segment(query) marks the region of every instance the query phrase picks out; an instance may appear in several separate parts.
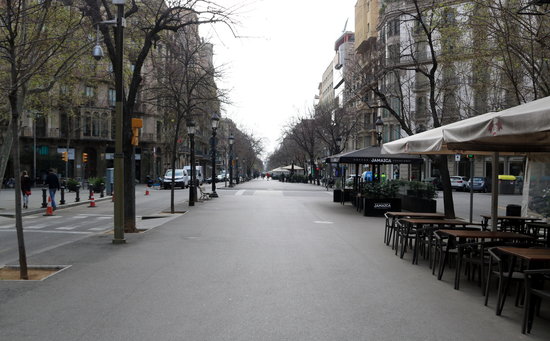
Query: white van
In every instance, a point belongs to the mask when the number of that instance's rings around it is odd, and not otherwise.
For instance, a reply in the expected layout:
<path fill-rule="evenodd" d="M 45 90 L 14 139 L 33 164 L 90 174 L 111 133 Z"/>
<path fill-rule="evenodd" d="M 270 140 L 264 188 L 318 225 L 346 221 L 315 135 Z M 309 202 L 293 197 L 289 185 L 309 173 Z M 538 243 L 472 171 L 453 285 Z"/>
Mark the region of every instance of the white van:
<path fill-rule="evenodd" d="M 189 186 L 190 177 L 185 169 L 175 169 L 174 187 L 178 187 L 185 188 Z M 169 189 L 171 188 L 172 178 L 172 169 L 168 169 L 165 174 L 163 178 L 163 183 L 162 185 L 164 189 Z"/>
<path fill-rule="evenodd" d="M 195 166 L 195 174 L 197 181 L 198 179 L 199 184 L 202 184 L 204 181 L 203 167 L 201 166 Z M 184 166 L 184 168 L 189 176 L 189 182 L 191 178 L 191 166 Z"/>

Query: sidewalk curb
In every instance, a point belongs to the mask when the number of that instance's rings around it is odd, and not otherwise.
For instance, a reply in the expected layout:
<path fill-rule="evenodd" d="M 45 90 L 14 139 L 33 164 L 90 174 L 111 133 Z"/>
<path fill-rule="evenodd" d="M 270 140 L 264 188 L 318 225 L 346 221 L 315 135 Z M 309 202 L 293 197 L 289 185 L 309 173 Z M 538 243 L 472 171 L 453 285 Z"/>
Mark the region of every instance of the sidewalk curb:
<path fill-rule="evenodd" d="M 78 202 L 67 203 L 62 205 L 57 205 L 56 210 L 64 209 L 82 205 L 89 204 L 90 200 L 86 199 Z M 45 211 L 45 208 L 37 208 L 35 209 L 34 209 L 22 211 L 22 216 L 26 216 L 31 215 L 38 214 Z M 15 212 L 3 212 L 5 213 L 0 212 L 0 217 L 15 218 Z M 99 202 L 104 201 L 111 200 L 112 196 L 106 196 L 102 198 L 95 199 L 95 202 Z"/>

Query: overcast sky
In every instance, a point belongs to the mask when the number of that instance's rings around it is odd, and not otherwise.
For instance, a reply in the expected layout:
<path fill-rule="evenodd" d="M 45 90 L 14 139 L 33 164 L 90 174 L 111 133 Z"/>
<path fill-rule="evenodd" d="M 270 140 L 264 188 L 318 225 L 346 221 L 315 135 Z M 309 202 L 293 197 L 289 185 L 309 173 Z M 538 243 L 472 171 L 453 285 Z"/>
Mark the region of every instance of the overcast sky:
<path fill-rule="evenodd" d="M 236 29 L 241 38 L 233 38 L 230 31 L 222 26 L 216 26 L 215 30 L 201 30 L 201 34 L 214 44 L 214 61 L 217 66 L 223 65 L 225 70 L 224 80 L 217 86 L 230 90 L 231 106 L 225 106 L 224 114 L 235 121 L 238 126 L 263 139 L 267 155 L 277 147 L 282 128 L 294 117 L 312 107 L 324 71 L 335 55 L 334 44 L 342 33 L 347 20 L 347 31 L 354 31 L 354 7 L 357 0 L 217 0 L 225 6 L 241 5 L 237 19 L 240 24 Z"/>

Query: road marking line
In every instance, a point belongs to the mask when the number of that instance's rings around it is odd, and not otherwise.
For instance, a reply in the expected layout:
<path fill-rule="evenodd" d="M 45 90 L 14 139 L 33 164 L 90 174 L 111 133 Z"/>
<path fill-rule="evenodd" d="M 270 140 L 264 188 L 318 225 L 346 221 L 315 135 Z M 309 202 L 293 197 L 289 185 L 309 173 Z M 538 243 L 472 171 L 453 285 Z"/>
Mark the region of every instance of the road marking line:
<path fill-rule="evenodd" d="M 109 227 L 95 227 L 97 228 L 93 228 L 87 229 L 90 231 L 103 231 L 111 228 Z"/>
<path fill-rule="evenodd" d="M 74 216 L 73 218 L 78 219 L 85 219 L 90 217 L 87 215 L 76 215 L 78 216 Z"/>
<path fill-rule="evenodd" d="M 246 191 L 244 190 L 238 190 L 235 194 L 235 196 L 239 196 L 244 195 L 242 194 Z"/>
<path fill-rule="evenodd" d="M 111 219 L 114 217 L 108 216 L 102 216 L 100 217 L 96 217 L 97 220 L 102 220 Z"/>
<path fill-rule="evenodd" d="M 333 222 L 327 221 L 314 221 L 315 224 L 333 224 Z"/>
<path fill-rule="evenodd" d="M 32 229 L 34 230 L 41 229 L 48 226 L 48 224 L 40 224 L 36 225 L 24 226 L 24 229 Z"/>
<path fill-rule="evenodd" d="M 15 228 L 15 225 L 3 225 L 5 226 L 0 226 L 0 229 L 4 229 Z"/>
<path fill-rule="evenodd" d="M 64 234 L 83 234 L 87 235 L 91 234 L 91 232 L 79 231 L 65 231 L 47 230 L 29 230 L 25 232 L 28 233 L 41 233 Z"/>
<path fill-rule="evenodd" d="M 73 227 L 57 227 L 56 230 L 73 230 L 77 227 L 75 226 L 71 226 Z"/>

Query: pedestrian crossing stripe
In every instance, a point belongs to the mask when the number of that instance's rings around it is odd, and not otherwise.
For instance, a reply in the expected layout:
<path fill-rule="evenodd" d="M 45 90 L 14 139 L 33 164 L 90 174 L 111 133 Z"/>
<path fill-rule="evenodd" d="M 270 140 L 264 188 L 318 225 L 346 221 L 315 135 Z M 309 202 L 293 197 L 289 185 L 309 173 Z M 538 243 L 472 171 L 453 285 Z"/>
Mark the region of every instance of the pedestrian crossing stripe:
<path fill-rule="evenodd" d="M 76 226 L 71 226 L 73 227 L 57 227 L 56 230 L 72 230 L 76 228 Z"/>

